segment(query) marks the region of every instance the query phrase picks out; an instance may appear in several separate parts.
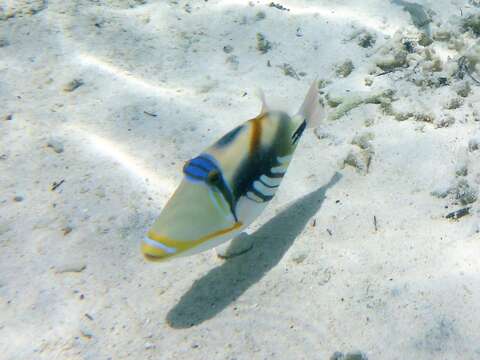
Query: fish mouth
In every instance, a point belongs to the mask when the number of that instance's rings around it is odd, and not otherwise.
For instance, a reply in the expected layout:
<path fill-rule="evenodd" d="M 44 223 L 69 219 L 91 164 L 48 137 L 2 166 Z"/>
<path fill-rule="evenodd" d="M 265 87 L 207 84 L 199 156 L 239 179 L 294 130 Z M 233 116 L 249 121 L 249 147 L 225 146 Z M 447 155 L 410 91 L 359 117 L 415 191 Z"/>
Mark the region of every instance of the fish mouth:
<path fill-rule="evenodd" d="M 164 257 L 154 256 L 147 253 L 143 253 L 144 259 L 150 262 L 158 262 L 166 260 L 168 257 L 169 256 Z"/>
<path fill-rule="evenodd" d="M 146 260 L 155 262 L 162 261 L 176 255 L 177 249 L 173 247 L 169 247 L 163 243 L 169 240 L 165 237 L 161 237 L 162 242 L 157 236 L 157 240 L 152 239 L 149 233 L 143 240 L 141 246 L 141 251 L 143 255 Z"/>

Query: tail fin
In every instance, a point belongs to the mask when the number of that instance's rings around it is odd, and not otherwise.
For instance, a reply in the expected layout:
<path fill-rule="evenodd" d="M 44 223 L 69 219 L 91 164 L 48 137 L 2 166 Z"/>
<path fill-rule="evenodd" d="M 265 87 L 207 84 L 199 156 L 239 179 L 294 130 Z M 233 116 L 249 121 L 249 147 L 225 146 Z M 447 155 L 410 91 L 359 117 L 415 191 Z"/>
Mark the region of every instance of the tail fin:
<path fill-rule="evenodd" d="M 307 128 L 311 128 L 319 126 L 320 121 L 325 115 L 324 107 L 320 100 L 318 89 L 318 81 L 319 80 L 315 79 L 309 89 L 307 93 L 304 101 L 298 112 L 307 122 Z"/>

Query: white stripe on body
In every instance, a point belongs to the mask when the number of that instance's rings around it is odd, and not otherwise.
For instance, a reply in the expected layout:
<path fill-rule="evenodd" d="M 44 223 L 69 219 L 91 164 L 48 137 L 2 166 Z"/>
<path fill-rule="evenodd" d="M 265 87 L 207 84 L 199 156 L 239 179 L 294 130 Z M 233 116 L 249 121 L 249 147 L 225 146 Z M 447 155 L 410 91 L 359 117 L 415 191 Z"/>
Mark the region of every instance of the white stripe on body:
<path fill-rule="evenodd" d="M 249 198 L 251 200 L 256 202 L 257 203 L 261 203 L 265 202 L 265 201 L 253 193 L 251 192 L 247 192 L 247 198 Z"/>
<path fill-rule="evenodd" d="M 277 161 L 281 164 L 284 165 L 282 164 L 289 163 L 291 161 L 292 157 L 292 155 L 288 155 L 281 157 L 277 157 Z"/>
<path fill-rule="evenodd" d="M 255 189 L 256 190 L 266 196 L 273 196 L 276 192 L 276 188 L 270 188 L 266 186 L 261 182 L 257 180 L 257 181 L 254 182 L 253 186 Z"/>
<path fill-rule="evenodd" d="M 281 165 L 281 166 L 274 167 L 270 170 L 272 174 L 284 174 L 286 171 L 286 167 L 285 165 Z M 288 164 L 287 165 L 288 167 Z"/>
<path fill-rule="evenodd" d="M 281 182 L 282 178 L 272 178 L 265 176 L 267 175 L 263 175 L 260 177 L 260 181 L 261 181 L 265 184 L 269 186 L 279 186 Z"/>

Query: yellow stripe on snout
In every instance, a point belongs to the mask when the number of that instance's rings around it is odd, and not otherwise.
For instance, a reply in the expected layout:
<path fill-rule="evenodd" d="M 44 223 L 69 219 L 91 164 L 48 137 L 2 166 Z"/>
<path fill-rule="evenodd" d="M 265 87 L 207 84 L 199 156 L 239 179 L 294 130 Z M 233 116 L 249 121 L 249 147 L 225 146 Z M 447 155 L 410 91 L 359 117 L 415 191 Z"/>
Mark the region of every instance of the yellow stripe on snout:
<path fill-rule="evenodd" d="M 142 243 L 141 248 L 141 250 L 144 256 L 147 260 L 154 261 L 158 261 L 163 260 L 173 255 L 175 254 L 173 254 L 167 253 L 166 251 L 157 248 L 144 243 Z"/>
<path fill-rule="evenodd" d="M 177 251 L 170 253 L 160 248 L 155 247 L 144 242 L 141 247 L 142 252 L 147 260 L 158 261 L 171 257 L 190 249 L 218 236 L 227 234 L 243 226 L 242 222 L 238 222 L 228 228 L 219 230 L 193 241 L 182 241 L 171 239 L 165 236 L 160 235 L 151 229 L 148 233 L 148 238 L 166 246 Z"/>

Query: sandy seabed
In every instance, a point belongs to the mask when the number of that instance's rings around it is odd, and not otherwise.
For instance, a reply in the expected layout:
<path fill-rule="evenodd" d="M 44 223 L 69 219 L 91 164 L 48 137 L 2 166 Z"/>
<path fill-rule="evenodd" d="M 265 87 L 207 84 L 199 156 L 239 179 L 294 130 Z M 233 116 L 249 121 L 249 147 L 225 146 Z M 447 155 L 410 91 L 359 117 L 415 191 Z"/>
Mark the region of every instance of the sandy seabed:
<path fill-rule="evenodd" d="M 0 3 L 0 359 L 480 359 L 480 222 L 478 192 L 480 181 L 480 4 L 475 0 L 422 0 L 416 5 L 400 0 L 308 0 L 257 1 L 223 0 L 75 0 L 7 0 Z M 328 115 L 318 128 L 304 136 L 277 196 L 250 230 L 253 249 L 225 262 L 211 251 L 161 264 L 146 263 L 139 252 L 139 242 L 181 179 L 183 163 L 238 124 L 257 115 L 260 107 L 253 88 L 262 87 L 271 106 L 295 112 L 312 80 L 318 76 Z"/>

